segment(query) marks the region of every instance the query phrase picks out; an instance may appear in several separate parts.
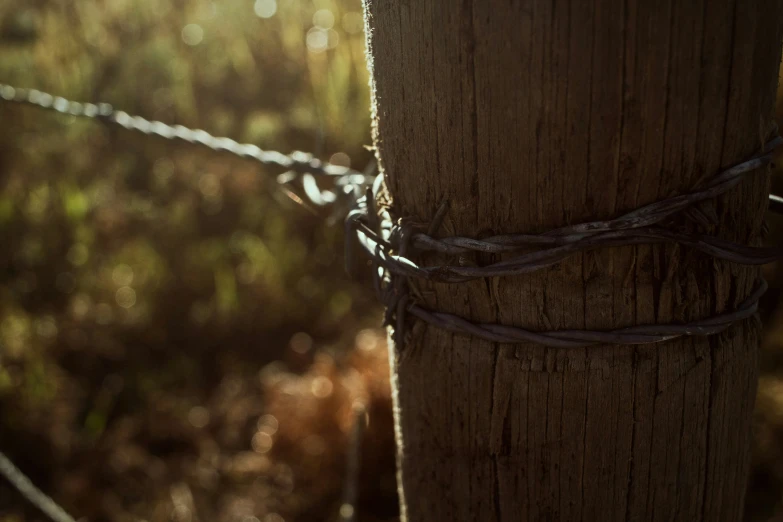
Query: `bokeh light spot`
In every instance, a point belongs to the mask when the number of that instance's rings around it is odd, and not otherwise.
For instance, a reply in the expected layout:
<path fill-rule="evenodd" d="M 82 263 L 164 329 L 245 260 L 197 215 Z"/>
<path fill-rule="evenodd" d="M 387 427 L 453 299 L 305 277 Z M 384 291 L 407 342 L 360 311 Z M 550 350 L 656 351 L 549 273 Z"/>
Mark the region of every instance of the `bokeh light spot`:
<path fill-rule="evenodd" d="M 202 6 L 199 18 L 203 20 L 210 20 L 215 18 L 218 14 L 218 5 L 214 2 Z"/>
<path fill-rule="evenodd" d="M 353 518 L 354 510 L 353 506 L 349 504 L 345 503 L 347 504 L 342 504 L 340 508 L 340 515 L 344 520 L 348 520 Z"/>
<path fill-rule="evenodd" d="M 117 303 L 120 307 L 128 309 L 132 307 L 136 304 L 136 292 L 131 287 L 127 286 L 123 286 L 116 291 L 115 298 Z"/>
<path fill-rule="evenodd" d="M 313 18 L 313 25 L 319 28 L 326 30 L 330 29 L 334 26 L 335 20 L 334 15 L 331 10 L 327 9 L 320 9 L 314 13 Z"/>
<path fill-rule="evenodd" d="M 273 440 L 272 436 L 267 433 L 263 432 L 257 432 L 253 437 L 251 443 L 253 450 L 257 452 L 262 454 L 266 453 L 271 450 L 273 444 Z"/>
<path fill-rule="evenodd" d="M 270 18 L 276 14 L 277 10 L 277 4 L 276 0 L 256 0 L 254 7 L 254 11 L 257 16 L 261 18 Z"/>
<path fill-rule="evenodd" d="M 295 352 L 299 354 L 305 354 L 311 350 L 313 346 L 313 341 L 311 337 L 307 334 L 303 332 L 298 332 L 292 336 L 289 342 L 291 349 Z"/>
<path fill-rule="evenodd" d="M 319 376 L 314 378 L 311 384 L 311 391 L 315 397 L 323 399 L 331 395 L 333 389 L 333 385 L 330 379 L 323 376 Z"/>
<path fill-rule="evenodd" d="M 54 318 L 50 316 L 46 316 L 36 321 L 35 327 L 36 329 L 36 333 L 41 337 L 50 339 L 55 337 L 58 333 L 58 329 Z"/>
<path fill-rule="evenodd" d="M 363 351 L 369 351 L 373 350 L 378 346 L 379 342 L 379 337 L 376 332 L 370 329 L 366 329 L 359 332 L 356 337 L 356 344 L 359 349 Z"/>
<path fill-rule="evenodd" d="M 210 420 L 210 416 L 209 411 L 205 408 L 201 406 L 196 406 L 191 408 L 188 414 L 188 420 L 193 427 L 199 428 L 203 428 L 208 424 Z"/>
<path fill-rule="evenodd" d="M 187 24 L 182 30 L 181 36 L 184 43 L 190 46 L 195 46 L 201 43 L 204 36 L 204 32 L 201 26 L 197 24 Z"/>
<path fill-rule="evenodd" d="M 306 43 L 309 51 L 315 53 L 323 52 L 327 49 L 328 43 L 328 35 L 326 31 L 320 28 L 314 27 L 309 30 L 306 37 Z"/>
<path fill-rule="evenodd" d="M 214 198 L 221 195 L 221 187 L 219 179 L 216 175 L 207 173 L 202 175 L 199 180 L 198 184 L 200 192 L 207 198 Z"/>
<path fill-rule="evenodd" d="M 112 274 L 112 279 L 114 283 L 118 286 L 128 286 L 132 284 L 134 277 L 134 273 L 132 267 L 126 264 L 119 264 L 113 269 Z"/>
<path fill-rule="evenodd" d="M 270 414 L 265 414 L 259 418 L 257 425 L 258 431 L 266 433 L 270 435 L 274 435 L 279 429 L 279 423 L 276 417 Z"/>
<path fill-rule="evenodd" d="M 76 294 L 70 302 L 70 308 L 71 316 L 76 320 L 83 320 L 91 312 L 91 301 L 89 296 L 85 294 Z"/>
<path fill-rule="evenodd" d="M 338 166 L 346 167 L 347 168 L 351 166 L 351 158 L 346 153 L 342 152 L 338 152 L 334 154 L 329 158 L 329 163 Z"/>

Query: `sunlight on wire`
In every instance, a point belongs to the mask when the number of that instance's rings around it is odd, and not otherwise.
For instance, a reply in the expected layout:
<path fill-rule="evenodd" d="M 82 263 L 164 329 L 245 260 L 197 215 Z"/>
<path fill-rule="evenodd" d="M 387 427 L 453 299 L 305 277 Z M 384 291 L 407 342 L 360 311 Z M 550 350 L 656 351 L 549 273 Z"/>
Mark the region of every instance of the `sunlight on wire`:
<path fill-rule="evenodd" d="M 214 136 L 204 130 L 187 128 L 181 125 L 171 125 L 158 121 L 152 121 L 117 110 L 107 103 L 81 103 L 34 89 L 20 88 L 0 83 L 0 101 L 29 105 L 73 116 L 89 118 L 123 127 L 128 130 L 172 140 L 181 140 L 219 152 L 224 152 L 286 171 L 276 178 L 279 185 L 297 185 L 303 196 L 314 206 L 321 207 L 338 203 L 337 208 L 345 208 L 363 188 L 371 185 L 374 179 L 372 173 L 363 173 L 345 166 L 335 165 L 320 160 L 308 153 L 295 151 L 287 155 L 276 151 L 264 150 L 253 144 L 242 144 L 230 138 Z M 315 179 L 328 181 L 328 187 L 322 189 Z"/>
<path fill-rule="evenodd" d="M 70 515 L 49 497 L 38 489 L 8 458 L 4 453 L 0 452 L 0 473 L 33 505 L 55 522 L 77 522 Z"/>

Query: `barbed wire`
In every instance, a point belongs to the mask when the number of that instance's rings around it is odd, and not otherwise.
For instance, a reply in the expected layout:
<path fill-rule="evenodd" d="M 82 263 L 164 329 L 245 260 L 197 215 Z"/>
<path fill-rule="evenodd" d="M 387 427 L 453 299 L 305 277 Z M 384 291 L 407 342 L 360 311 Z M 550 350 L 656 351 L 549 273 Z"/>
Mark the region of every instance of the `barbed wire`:
<path fill-rule="evenodd" d="M 370 226 L 366 206 L 359 203 L 368 188 L 374 184 L 373 193 L 378 193 L 382 178 L 341 166 L 325 163 L 308 153 L 295 151 L 288 155 L 263 149 L 251 144 L 242 144 L 230 138 L 213 136 L 206 131 L 152 121 L 117 110 L 107 103 L 81 103 L 34 89 L 19 88 L 0 83 L 0 99 L 33 106 L 79 117 L 93 118 L 131 130 L 172 140 L 181 140 L 285 170 L 276 180 L 281 186 L 297 182 L 309 202 L 320 207 L 335 204 L 340 200 L 354 206 L 347 219 L 348 247 L 353 236 L 358 235 L 362 245 L 379 264 L 396 275 L 446 282 L 460 282 L 478 278 L 508 276 L 532 272 L 555 264 L 577 252 L 611 246 L 676 242 L 713 256 L 733 262 L 754 265 L 768 263 L 780 257 L 783 249 L 746 246 L 710 235 L 658 226 L 679 212 L 700 226 L 715 225 L 717 216 L 707 207 L 699 209 L 698 204 L 723 194 L 738 184 L 745 175 L 772 162 L 772 153 L 783 141 L 777 134 L 765 144 L 762 151 L 745 161 L 723 171 L 692 192 L 665 199 L 642 207 L 611 220 L 588 222 L 556 229 L 540 234 L 515 234 L 476 239 L 458 236 L 439 238 L 422 231 L 423 225 L 404 220 L 394 223 L 387 219 L 377 224 L 389 232 L 386 236 Z M 401 240 L 409 242 L 412 250 L 460 256 L 458 265 L 420 266 L 407 257 L 396 254 Z M 484 266 L 472 266 L 463 255 L 472 252 L 512 254 L 527 248 L 538 249 Z M 316 180 L 317 176 L 334 180 L 333 187 L 323 189 Z M 783 209 L 783 199 L 770 195 L 770 207 Z"/>
<path fill-rule="evenodd" d="M 115 109 L 108 103 L 77 102 L 34 89 L 21 88 L 0 83 L 0 100 L 8 102 L 32 106 L 72 116 L 93 119 L 134 131 L 170 140 L 178 140 L 205 147 L 216 152 L 224 152 L 285 171 L 275 179 L 279 185 L 299 184 L 300 189 L 311 203 L 317 206 L 325 206 L 355 200 L 354 190 L 371 185 L 375 177 L 371 174 L 321 161 L 310 153 L 295 151 L 287 155 L 276 151 L 262 149 L 254 144 L 243 144 L 226 137 L 217 137 L 203 130 L 190 128 L 180 125 L 171 125 L 158 121 L 150 120 Z M 331 186 L 322 189 L 315 178 L 328 179 Z"/>
<path fill-rule="evenodd" d="M 351 233 L 349 237 L 358 236 L 361 244 L 380 266 L 399 276 L 453 283 L 488 277 L 512 276 L 536 271 L 555 264 L 578 252 L 606 247 L 664 243 L 677 243 L 720 259 L 740 264 L 759 265 L 774 261 L 783 255 L 783 248 L 747 246 L 708 234 L 685 230 L 685 225 L 670 222 L 678 213 L 700 228 L 717 225 L 717 217 L 712 208 L 699 205 L 727 192 L 746 176 L 771 163 L 773 151 L 783 143 L 778 135 L 767 142 L 762 151 L 743 162 L 724 170 L 693 191 L 655 202 L 610 220 L 588 222 L 555 229 L 539 234 L 515 234 L 494 236 L 482 240 L 457 236 L 440 239 L 425 231 L 429 226 L 407 220 L 392 222 L 388 215 L 371 223 L 370 208 L 365 201 L 349 214 L 347 228 Z M 408 256 L 399 255 L 401 242 L 407 242 L 409 251 L 437 253 L 458 256 L 458 265 L 419 266 Z M 514 255 L 509 258 L 479 267 L 468 261 L 464 255 L 473 252 Z M 774 208 L 780 207 L 780 198 L 774 197 Z"/>
<path fill-rule="evenodd" d="M 736 186 L 744 177 L 771 163 L 773 151 L 783 143 L 776 133 L 758 153 L 746 160 L 721 172 L 690 192 L 655 202 L 610 220 L 589 222 L 559 228 L 540 234 L 516 234 L 491 237 L 483 240 L 461 237 L 435 238 L 448 209 L 447 201 L 441 204 L 432 223 L 425 225 L 409 219 L 392 220 L 390 207 L 378 208 L 375 200 L 385 200 L 384 187 L 377 181 L 356 204 L 346 219 L 346 238 L 357 239 L 372 261 L 374 286 L 377 296 L 387 309 L 385 324 L 395 324 L 395 342 L 402 343 L 406 331 L 405 316 L 411 315 L 431 325 L 456 333 L 504 343 L 534 343 L 554 347 L 581 347 L 599 344 L 621 344 L 632 345 L 664 342 L 677 337 L 714 335 L 755 314 L 759 300 L 768 287 L 762 279 L 749 297 L 733 311 L 683 324 L 654 324 L 600 331 L 588 330 L 533 331 L 523 328 L 497 324 L 476 323 L 455 315 L 429 310 L 421 306 L 410 296 L 408 280 L 413 278 L 436 282 L 459 283 L 481 278 L 511 276 L 533 272 L 553 265 L 577 253 L 604 247 L 629 246 L 648 244 L 676 243 L 725 261 L 748 265 L 761 265 L 777 260 L 783 255 L 783 248 L 747 246 L 712 235 L 686 230 L 687 222 L 697 227 L 714 226 L 718 220 L 715 210 L 706 203 Z M 455 256 L 458 264 L 423 266 L 413 261 L 413 256 L 424 251 Z M 464 253 L 481 252 L 514 256 L 481 267 L 467 260 Z M 770 207 L 776 210 L 783 208 L 783 199 L 771 195 Z M 685 218 L 685 224 L 674 221 L 679 214 Z"/>
<path fill-rule="evenodd" d="M 282 186 L 297 185 L 300 193 L 310 203 L 319 207 L 332 206 L 345 212 L 375 179 L 374 164 L 370 164 L 365 172 L 324 162 L 305 152 L 295 151 L 288 155 L 276 151 L 264 150 L 253 144 L 242 144 L 227 137 L 216 137 L 205 131 L 150 120 L 115 109 L 108 103 L 86 103 L 78 102 L 37 90 L 20 88 L 0 83 L 0 101 L 28 105 L 77 117 L 92 119 L 119 126 L 125 129 L 170 140 L 179 140 L 202 146 L 217 152 L 224 152 L 284 171 L 275 178 L 276 183 Z M 30 502 L 55 522 L 76 522 L 68 513 L 37 488 L 4 454 L 0 452 L 0 473 Z M 340 515 L 343 520 L 355 521 L 356 500 L 358 492 L 359 453 L 366 414 L 362 411 L 356 414 L 356 424 L 348 459 L 348 472 Z"/>
<path fill-rule="evenodd" d="M 216 137 L 205 131 L 150 120 L 114 109 L 110 104 L 76 102 L 38 90 L 19 88 L 0 83 L 0 101 L 29 105 L 78 117 L 89 118 L 169 140 L 180 140 L 255 161 L 285 171 L 275 179 L 279 185 L 298 184 L 304 196 L 315 206 L 335 206 L 346 211 L 346 263 L 350 270 L 354 237 L 370 256 L 376 293 L 386 308 L 385 324 L 395 324 L 395 340 L 400 343 L 406 330 L 405 319 L 407 314 L 450 332 L 470 335 L 498 343 L 534 343 L 546 346 L 568 348 L 607 344 L 635 345 L 661 342 L 684 336 L 714 335 L 756 314 L 759 300 L 768 287 L 763 280 L 735 310 L 683 324 L 658 324 L 633 326 L 603 331 L 583 330 L 536 331 L 498 324 L 476 323 L 455 315 L 425 309 L 409 296 L 409 277 L 454 284 L 480 278 L 519 275 L 551 266 L 578 252 L 604 247 L 667 243 L 677 243 L 709 255 L 735 263 L 757 265 L 774 261 L 783 254 L 783 249 L 748 246 L 687 229 L 673 220 L 681 214 L 690 223 L 702 228 L 717 225 L 717 214 L 706 202 L 726 193 L 747 175 L 771 163 L 772 153 L 783 141 L 776 133 L 753 157 L 723 171 L 690 192 L 652 203 L 613 219 L 567 226 L 539 234 L 508 234 L 476 239 L 458 236 L 442 238 L 434 237 L 449 208 L 446 202 L 439 207 L 432 223 L 425 225 L 409 219 L 392 220 L 389 207 L 378 209 L 375 202 L 383 192 L 383 176 L 323 162 L 310 154 L 297 151 L 287 155 L 223 137 Z M 5 455 L 0 452 L 0 473 L 28 500 L 55 522 L 76 522 L 61 507 L 35 487 Z M 353 449 L 348 458 L 349 475 L 345 486 L 342 519 L 352 521 L 354 514 L 359 447 L 365 413 L 357 414 Z M 457 257 L 457 265 L 419 266 L 412 258 L 416 253 L 430 252 Z M 514 256 L 485 266 L 475 266 L 464 255 L 477 252 Z M 783 198 L 770 195 L 770 209 L 783 211 Z M 318 182 L 328 179 L 326 189 Z"/>
<path fill-rule="evenodd" d="M 172 140 L 182 140 L 286 170 L 276 180 L 281 186 L 297 182 L 308 201 L 318 206 L 351 207 L 346 218 L 346 265 L 350 268 L 352 257 L 352 241 L 355 237 L 372 259 L 375 291 L 387 307 L 387 323 L 397 315 L 410 313 L 432 324 L 452 330 L 458 329 L 491 340 L 500 338 L 520 340 L 538 338 L 521 332 L 504 337 L 487 325 L 468 327 L 463 319 L 425 310 L 412 302 L 408 303 L 407 282 L 391 283 L 392 278 L 419 278 L 438 282 L 457 283 L 479 278 L 509 276 L 533 272 L 553 265 L 579 252 L 605 247 L 668 243 L 677 243 L 717 258 L 740 264 L 755 265 L 765 264 L 780 258 L 783 251 L 780 247 L 761 247 L 744 245 L 708 234 L 686 230 L 684 225 L 673 223 L 673 218 L 680 214 L 700 228 L 717 225 L 717 214 L 707 202 L 735 187 L 745 176 L 771 163 L 773 151 L 783 142 L 777 133 L 752 157 L 719 173 L 690 192 L 651 203 L 614 219 L 570 225 L 539 234 L 514 234 L 478 239 L 457 236 L 437 239 L 435 233 L 447 211 L 447 204 L 441 205 L 432 224 L 424 225 L 409 219 L 391 220 L 388 208 L 378 212 L 374 201 L 383 190 L 383 177 L 321 162 L 310 154 L 297 151 L 287 155 L 223 137 L 215 137 L 205 131 L 153 121 L 116 110 L 108 103 L 80 103 L 33 89 L 24 89 L 0 83 L 0 99 L 34 106 L 76 116 L 98 119 L 131 130 Z M 457 257 L 457 264 L 420 266 L 411 258 L 413 252 L 433 252 Z M 514 256 L 479 267 L 464 256 L 473 251 Z M 623 338 L 632 344 L 636 338 L 627 331 L 623 334 L 604 332 L 606 342 Z M 770 208 L 783 210 L 783 198 L 770 195 Z M 334 184 L 324 190 L 316 177 L 333 179 Z M 660 340 L 669 340 L 671 329 L 660 330 Z M 707 331 L 692 323 L 692 332 Z M 593 337 L 582 333 L 580 343 Z M 405 323 L 398 317 L 399 327 Z M 399 305 L 406 302 L 406 311 Z"/>
<path fill-rule="evenodd" d="M 0 452 L 0 474 L 8 480 L 31 504 L 35 506 L 43 513 L 55 522 L 77 522 L 69 514 L 49 497 L 36 487 L 29 478 L 22 473 L 4 453 Z"/>
<path fill-rule="evenodd" d="M 752 317 L 757 311 L 760 298 L 767 291 L 767 283 L 762 280 L 749 296 L 735 310 L 685 324 L 659 324 L 635 326 L 603 331 L 583 330 L 563 330 L 536 332 L 523 328 L 496 324 L 474 323 L 456 315 L 431 311 L 413 303 L 407 309 L 410 314 L 424 321 L 454 333 L 472 335 L 489 341 L 503 343 L 530 343 L 559 348 L 573 348 L 594 346 L 600 344 L 623 345 L 637 345 L 657 343 L 687 336 L 708 336 L 722 332 L 735 323 Z"/>

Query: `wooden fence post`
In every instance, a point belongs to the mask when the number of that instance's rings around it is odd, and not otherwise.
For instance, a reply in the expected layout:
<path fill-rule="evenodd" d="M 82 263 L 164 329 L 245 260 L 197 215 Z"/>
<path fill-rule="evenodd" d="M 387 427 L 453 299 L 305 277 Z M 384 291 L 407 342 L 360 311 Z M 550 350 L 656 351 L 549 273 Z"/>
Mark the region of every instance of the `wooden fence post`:
<path fill-rule="evenodd" d="M 616 215 L 692 188 L 698 180 L 755 153 L 772 128 L 783 20 L 782 0 L 699 0 L 686 2 L 646 0 L 364 0 L 372 77 L 375 146 L 394 204 L 394 215 L 430 220 L 444 197 L 451 203 L 441 234 L 475 237 L 546 229 Z M 415 324 L 406 342 L 391 352 L 403 517 L 407 521 L 737 521 L 742 517 L 751 421 L 757 378 L 758 323 L 751 319 L 721 335 L 640 347 L 612 346 L 578 349 L 499 345 Z M 735 307 L 753 288 L 760 270 L 717 261 L 675 245 L 604 249 L 575 256 L 553 268 L 522 277 L 489 279 L 460 284 L 417 284 L 426 306 L 477 320 L 545 329 L 582 328 L 596 329 L 701 318 Z M 759 171 L 715 203 L 721 237 L 749 243 L 759 240 L 769 176 Z M 493 259 L 483 254 L 449 262 L 487 263 Z M 448 261 L 431 255 L 419 261 Z"/>

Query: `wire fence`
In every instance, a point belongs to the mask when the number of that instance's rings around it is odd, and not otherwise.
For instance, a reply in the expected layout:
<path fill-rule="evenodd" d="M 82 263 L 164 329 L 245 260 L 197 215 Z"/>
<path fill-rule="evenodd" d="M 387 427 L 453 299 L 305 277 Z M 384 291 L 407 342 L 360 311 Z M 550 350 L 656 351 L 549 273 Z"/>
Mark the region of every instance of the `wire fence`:
<path fill-rule="evenodd" d="M 342 217 L 376 180 L 374 163 L 369 165 L 365 172 L 324 162 L 308 153 L 296 151 L 286 155 L 276 151 L 266 150 L 251 144 L 243 144 L 226 137 L 217 137 L 203 130 L 153 121 L 115 109 L 108 103 L 88 103 L 74 101 L 34 89 L 20 88 L 0 83 L 0 101 L 31 106 L 72 116 L 91 119 L 133 131 L 169 140 L 180 140 L 245 159 L 282 171 L 274 180 L 277 185 L 296 194 L 317 207 L 334 207 L 334 217 Z M 78 522 L 61 507 L 37 488 L 7 456 L 0 451 L 0 473 L 26 499 L 54 522 Z M 366 421 L 366 412 L 361 408 L 355 412 L 354 427 L 350 438 L 346 464 L 347 472 L 339 515 L 343 522 L 355 521 L 361 442 Z"/>
<path fill-rule="evenodd" d="M 778 259 L 783 250 L 741 245 L 717 237 L 670 226 L 673 215 L 684 215 L 692 225 L 709 227 L 717 224 L 713 209 L 703 204 L 736 186 L 745 176 L 771 163 L 773 150 L 783 142 L 775 133 L 758 154 L 720 173 L 692 192 L 652 203 L 614 219 L 574 225 L 536 235 L 518 234 L 492 237 L 481 240 L 462 237 L 438 238 L 434 236 L 448 208 L 446 203 L 438 210 L 434 222 L 424 226 L 405 219 L 393 220 L 387 208 L 377 208 L 375 201 L 383 193 L 382 176 L 376 176 L 372 166 L 363 172 L 325 162 L 298 150 L 287 155 L 180 125 L 171 125 L 116 110 L 107 103 L 80 103 L 40 91 L 0 84 L 0 101 L 26 105 L 97 121 L 168 140 L 180 140 L 247 159 L 281 171 L 274 183 L 293 191 L 317 207 L 334 207 L 334 216 L 346 217 L 346 262 L 349 267 L 352 255 L 350 238 L 356 237 L 370 255 L 376 292 L 387 308 L 386 323 L 395 325 L 395 337 L 406 333 L 405 318 L 408 314 L 439 328 L 502 343 L 529 342 L 565 348 L 598 344 L 641 344 L 666 341 L 684 335 L 713 335 L 756 313 L 759 299 L 767 287 L 763 281 L 733 310 L 685 324 L 635 326 L 606 331 L 579 330 L 538 332 L 497 324 L 477 324 L 460 317 L 424 309 L 409 298 L 406 280 L 416 278 L 454 284 L 479 278 L 519 275 L 551 266 L 576 252 L 602 247 L 665 243 L 679 243 L 711 256 L 736 263 L 755 265 Z M 73 518 L 33 485 L 7 457 L 0 452 L 0 473 L 27 499 L 55 522 L 74 522 Z M 339 514 L 344 521 L 354 520 L 360 450 L 366 412 L 357 410 L 348 456 L 344 500 Z M 454 257 L 478 251 L 512 256 L 484 267 L 463 263 L 420 267 L 409 256 L 412 249 Z M 770 209 L 783 211 L 783 198 L 770 195 Z"/>
<path fill-rule="evenodd" d="M 45 494 L 36 487 L 28 477 L 24 475 L 4 453 L 0 452 L 0 473 L 18 490 L 20 494 L 54 522 L 77 522 L 66 511 Z"/>
<path fill-rule="evenodd" d="M 370 165 L 367 172 L 360 172 L 351 168 L 327 163 L 306 152 L 296 151 L 286 154 L 270 150 L 265 150 L 253 144 L 242 144 L 230 138 L 214 136 L 207 131 L 150 120 L 115 109 L 109 103 L 94 103 L 73 101 L 34 89 L 20 88 L 0 83 L 0 100 L 11 103 L 26 105 L 77 117 L 93 119 L 129 130 L 173 141 L 183 141 L 204 147 L 216 152 L 223 152 L 283 171 L 275 180 L 280 186 L 295 186 L 312 204 L 320 207 L 350 203 L 355 199 L 357 189 L 360 193 L 363 188 L 371 185 L 374 179 L 374 165 Z"/>

